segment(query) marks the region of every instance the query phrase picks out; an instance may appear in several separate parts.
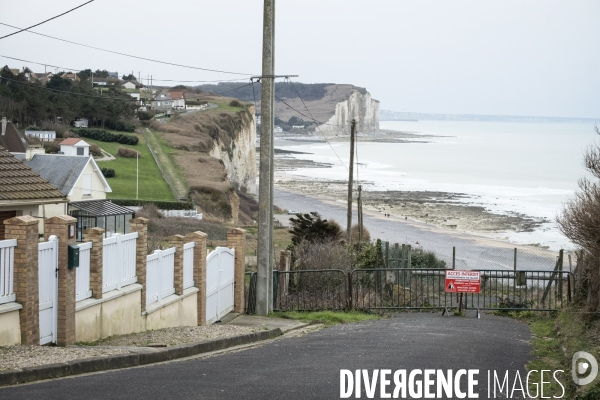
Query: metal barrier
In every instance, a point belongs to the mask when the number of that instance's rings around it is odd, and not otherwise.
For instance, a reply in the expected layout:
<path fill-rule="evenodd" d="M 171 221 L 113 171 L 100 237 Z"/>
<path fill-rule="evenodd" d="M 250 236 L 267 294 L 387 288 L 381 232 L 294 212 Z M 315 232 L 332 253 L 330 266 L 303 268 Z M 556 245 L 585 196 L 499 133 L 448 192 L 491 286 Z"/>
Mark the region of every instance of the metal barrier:
<path fill-rule="evenodd" d="M 340 270 L 273 271 L 273 309 L 277 311 L 306 311 L 355 309 L 364 310 L 387 309 L 409 310 L 459 308 L 460 294 L 445 292 L 445 269 L 399 269 L 358 269 L 346 274 Z M 555 311 L 570 302 L 574 291 L 574 278 L 572 273 L 565 271 L 537 271 L 483 270 L 481 274 L 481 293 L 462 294 L 463 308 L 476 308 L 482 310 L 506 310 Z M 245 307 L 246 313 L 255 313 L 256 295 L 256 272 L 246 274 Z"/>
<path fill-rule="evenodd" d="M 352 271 L 349 278 L 351 296 L 350 300 L 351 308 L 368 310 L 377 309 L 437 309 L 458 307 L 460 294 L 445 292 L 445 269 L 363 269 Z M 483 310 L 507 310 L 555 311 L 571 300 L 573 276 L 569 271 L 526 271 L 484 270 L 481 276 L 481 293 L 463 294 L 463 303 L 465 307 Z"/>
<path fill-rule="evenodd" d="M 348 308 L 347 297 L 347 279 L 346 275 L 343 271 L 335 269 L 328 270 L 309 270 L 287 271 L 274 271 L 274 300 L 273 309 L 276 311 L 307 311 L 330 310 L 344 310 Z"/>

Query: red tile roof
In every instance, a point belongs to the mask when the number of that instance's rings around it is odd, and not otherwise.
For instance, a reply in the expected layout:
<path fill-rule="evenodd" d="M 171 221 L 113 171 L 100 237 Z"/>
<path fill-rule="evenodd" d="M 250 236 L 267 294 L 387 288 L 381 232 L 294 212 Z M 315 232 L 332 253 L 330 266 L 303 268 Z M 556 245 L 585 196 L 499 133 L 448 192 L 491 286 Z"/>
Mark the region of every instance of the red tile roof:
<path fill-rule="evenodd" d="M 175 100 L 179 99 L 183 99 L 183 92 L 169 92 L 171 99 Z"/>
<path fill-rule="evenodd" d="M 76 144 L 83 139 L 80 138 L 68 138 L 64 140 L 59 144 L 62 145 L 71 145 L 71 146 Z"/>

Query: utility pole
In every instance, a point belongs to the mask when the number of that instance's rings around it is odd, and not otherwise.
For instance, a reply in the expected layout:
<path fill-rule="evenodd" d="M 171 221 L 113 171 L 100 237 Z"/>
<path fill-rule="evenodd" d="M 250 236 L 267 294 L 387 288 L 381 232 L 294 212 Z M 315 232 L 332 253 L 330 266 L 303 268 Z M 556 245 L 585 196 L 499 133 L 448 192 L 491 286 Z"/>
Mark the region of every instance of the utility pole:
<path fill-rule="evenodd" d="M 347 243 L 350 244 L 351 242 L 352 210 L 352 203 L 353 181 L 353 174 L 354 152 L 354 142 L 356 122 L 354 118 L 351 122 L 350 147 L 349 177 L 348 186 L 348 194 L 347 217 Z"/>
<path fill-rule="evenodd" d="M 263 27 L 263 57 L 261 82 L 262 86 L 261 105 L 260 163 L 259 174 L 259 215 L 257 261 L 256 315 L 267 315 L 272 306 L 272 274 L 273 246 L 272 242 L 273 226 L 273 207 L 272 188 L 273 138 L 274 118 L 273 114 L 274 96 L 274 32 L 275 0 L 264 0 Z"/>
<path fill-rule="evenodd" d="M 361 245 L 363 238 L 363 224 L 362 203 L 362 187 L 360 184 L 358 187 L 358 199 L 357 203 L 358 217 L 358 240 L 359 246 Z"/>

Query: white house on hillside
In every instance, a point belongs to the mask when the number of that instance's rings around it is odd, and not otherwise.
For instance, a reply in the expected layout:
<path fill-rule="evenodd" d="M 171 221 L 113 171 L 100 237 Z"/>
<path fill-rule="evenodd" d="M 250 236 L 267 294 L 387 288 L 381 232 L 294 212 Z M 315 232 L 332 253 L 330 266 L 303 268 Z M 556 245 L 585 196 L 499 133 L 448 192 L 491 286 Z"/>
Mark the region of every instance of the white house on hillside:
<path fill-rule="evenodd" d="M 83 140 L 79 138 L 68 138 L 60 143 L 61 153 L 68 156 L 82 156 L 89 157 L 89 149 L 90 145 Z"/>
<path fill-rule="evenodd" d="M 56 139 L 56 132 L 54 131 L 33 131 L 27 130 L 26 129 L 25 134 L 29 139 L 31 137 L 40 139 L 42 141 L 52 141 Z"/>
<path fill-rule="evenodd" d="M 128 89 L 135 89 L 136 87 L 135 83 L 134 83 L 130 81 L 127 81 L 122 84 L 122 86 L 123 88 Z"/>

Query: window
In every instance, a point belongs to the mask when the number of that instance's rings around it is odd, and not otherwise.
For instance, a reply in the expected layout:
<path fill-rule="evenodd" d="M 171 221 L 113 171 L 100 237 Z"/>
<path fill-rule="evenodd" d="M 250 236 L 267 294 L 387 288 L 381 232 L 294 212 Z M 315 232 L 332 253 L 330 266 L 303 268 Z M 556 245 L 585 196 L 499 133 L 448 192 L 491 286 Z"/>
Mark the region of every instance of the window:
<path fill-rule="evenodd" d="M 77 150 L 77 155 L 79 156 L 83 156 L 84 154 L 84 148 L 80 147 L 78 147 Z"/>
<path fill-rule="evenodd" d="M 86 174 L 82 176 L 82 195 L 85 196 L 91 196 L 92 192 L 92 175 L 90 174 Z"/>

